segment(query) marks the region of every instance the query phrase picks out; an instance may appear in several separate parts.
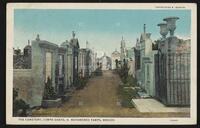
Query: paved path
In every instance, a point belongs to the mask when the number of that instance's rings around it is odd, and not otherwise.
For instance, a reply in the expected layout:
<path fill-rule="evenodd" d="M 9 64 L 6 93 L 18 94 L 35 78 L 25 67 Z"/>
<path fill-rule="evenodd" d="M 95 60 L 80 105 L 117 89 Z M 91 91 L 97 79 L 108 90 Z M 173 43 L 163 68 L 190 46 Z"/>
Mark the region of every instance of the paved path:
<path fill-rule="evenodd" d="M 158 101 L 152 98 L 148 98 L 150 99 L 132 99 L 132 101 L 134 104 L 134 105 L 137 109 L 138 110 L 141 112 L 185 112 L 189 113 L 190 109 L 189 107 L 166 107 L 165 105 Z"/>
<path fill-rule="evenodd" d="M 188 116 L 188 114 L 179 113 L 177 114 L 172 114 L 172 115 L 168 113 L 164 114 L 156 113 L 157 114 L 142 113 L 142 114 L 134 108 L 125 108 L 121 107 L 118 101 L 119 101 L 117 93 L 118 84 L 120 80 L 119 76 L 117 74 L 113 74 L 112 71 L 104 71 L 102 76 L 97 76 L 93 78 L 90 79 L 87 85 L 84 89 L 76 91 L 75 92 L 72 96 L 72 97 L 69 101 L 62 105 L 62 107 L 58 108 L 41 109 L 34 112 L 32 116 L 63 116 L 67 117 L 68 116 L 70 117 L 75 116 L 75 117 L 79 116 L 84 117 L 82 116 L 99 117 L 97 116 L 106 117 L 147 117 L 152 116 L 156 117 L 165 116 Z"/>

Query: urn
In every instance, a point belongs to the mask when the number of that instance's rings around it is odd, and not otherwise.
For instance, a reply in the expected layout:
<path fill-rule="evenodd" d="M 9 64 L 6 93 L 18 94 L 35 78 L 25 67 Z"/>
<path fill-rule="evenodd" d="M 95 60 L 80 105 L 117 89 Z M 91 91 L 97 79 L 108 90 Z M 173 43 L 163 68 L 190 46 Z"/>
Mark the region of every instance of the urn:
<path fill-rule="evenodd" d="M 160 34 L 161 34 L 163 39 L 165 39 L 167 34 L 168 34 L 168 30 L 169 31 L 167 27 L 167 24 L 165 23 L 159 23 L 158 25 L 160 28 Z"/>
<path fill-rule="evenodd" d="M 169 17 L 162 19 L 167 22 L 167 27 L 170 32 L 170 36 L 173 36 L 174 34 L 174 32 L 176 28 L 176 20 L 180 19 L 178 18 L 180 17 Z"/>

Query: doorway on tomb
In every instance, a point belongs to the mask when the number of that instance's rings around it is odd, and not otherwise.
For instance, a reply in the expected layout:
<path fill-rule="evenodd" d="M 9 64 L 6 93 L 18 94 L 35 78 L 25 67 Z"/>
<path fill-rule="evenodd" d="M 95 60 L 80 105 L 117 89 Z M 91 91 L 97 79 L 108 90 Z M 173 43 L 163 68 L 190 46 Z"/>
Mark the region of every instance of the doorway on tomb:
<path fill-rule="evenodd" d="M 64 87 L 65 83 L 64 78 L 65 78 L 65 74 L 64 69 L 65 71 L 64 67 L 65 69 L 64 64 L 64 55 L 59 55 L 59 61 L 58 72 L 58 76 L 56 76 L 58 80 L 58 93 L 59 95 L 63 95 L 64 93 Z"/>
<path fill-rule="evenodd" d="M 50 52 L 46 52 L 45 59 L 45 84 L 47 81 L 49 76 L 49 79 L 52 79 L 52 53 Z"/>

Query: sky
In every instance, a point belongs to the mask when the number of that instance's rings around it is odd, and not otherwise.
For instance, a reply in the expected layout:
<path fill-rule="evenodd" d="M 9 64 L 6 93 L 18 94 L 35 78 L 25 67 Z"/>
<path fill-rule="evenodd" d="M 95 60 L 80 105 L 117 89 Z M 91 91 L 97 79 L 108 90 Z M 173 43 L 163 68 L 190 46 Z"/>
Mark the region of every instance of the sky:
<path fill-rule="evenodd" d="M 151 39 L 155 40 L 160 38 L 158 23 L 164 22 L 163 18 L 171 16 L 176 16 L 180 18 L 177 22 L 177 27 L 175 31 L 175 35 L 184 38 L 190 38 L 191 22 L 191 12 L 188 10 L 114 10 L 82 9 L 16 9 L 14 12 L 14 47 L 22 49 L 27 44 L 28 40 L 35 40 L 37 34 L 39 34 L 41 40 L 46 40 L 50 42 L 55 43 L 59 45 L 66 40 L 70 40 L 72 37 L 72 31 L 75 31 L 77 37 L 81 48 L 85 48 L 86 41 L 90 42 L 89 43 L 89 47 L 92 48 L 99 53 L 105 52 L 109 57 L 115 49 L 120 50 L 120 42 L 123 36 L 126 42 L 126 47 L 131 47 L 135 46 L 136 40 L 140 36 L 143 31 L 143 24 L 146 24 L 146 32 L 151 33 Z"/>

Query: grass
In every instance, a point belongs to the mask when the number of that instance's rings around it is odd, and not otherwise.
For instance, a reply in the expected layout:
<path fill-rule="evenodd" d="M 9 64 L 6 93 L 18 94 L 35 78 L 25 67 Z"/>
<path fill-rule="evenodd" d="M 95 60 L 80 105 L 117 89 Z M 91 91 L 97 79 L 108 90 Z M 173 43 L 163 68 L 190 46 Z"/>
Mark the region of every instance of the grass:
<path fill-rule="evenodd" d="M 132 103 L 131 102 L 132 96 L 131 91 L 124 90 L 122 93 L 122 102 L 121 103 L 123 107 L 127 107 L 130 108 L 134 107 Z"/>
<path fill-rule="evenodd" d="M 134 77 L 130 75 L 126 76 L 122 75 L 121 74 L 125 74 L 127 73 L 122 73 L 120 74 L 119 75 L 121 76 L 121 80 L 123 83 L 124 84 L 120 84 L 118 88 L 118 94 L 121 100 L 121 103 L 122 107 L 131 108 L 135 107 L 134 106 L 131 101 L 134 98 L 136 98 L 137 92 L 135 89 L 131 88 L 126 88 L 129 87 L 133 87 L 137 86 L 137 83 L 135 78 L 132 78 Z"/>
<path fill-rule="evenodd" d="M 135 98 L 136 96 L 136 90 L 134 90 L 131 88 L 123 88 L 126 86 L 122 85 L 119 85 L 118 92 L 119 98 L 121 99 L 121 103 L 122 107 L 133 108 L 134 106 L 131 102 L 132 98 Z"/>

